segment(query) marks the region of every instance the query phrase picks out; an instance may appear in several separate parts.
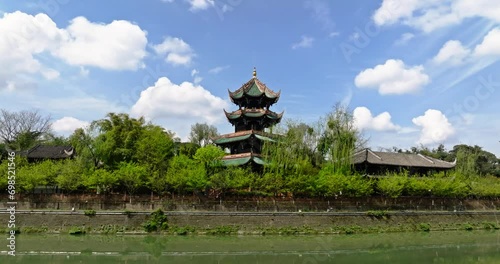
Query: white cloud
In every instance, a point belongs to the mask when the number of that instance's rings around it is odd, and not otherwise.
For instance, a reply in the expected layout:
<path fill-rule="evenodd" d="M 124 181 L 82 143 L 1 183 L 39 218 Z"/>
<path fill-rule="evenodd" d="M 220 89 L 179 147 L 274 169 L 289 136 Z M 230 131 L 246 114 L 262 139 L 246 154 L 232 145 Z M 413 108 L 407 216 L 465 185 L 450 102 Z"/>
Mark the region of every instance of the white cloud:
<path fill-rule="evenodd" d="M 311 47 L 313 43 L 314 39 L 314 38 L 306 36 L 302 36 L 301 39 L 301 41 L 296 43 L 292 44 L 292 49 L 305 48 Z"/>
<path fill-rule="evenodd" d="M 465 63 L 471 64 L 467 72 L 461 75 L 450 87 L 454 85 L 460 81 L 490 65 L 500 58 L 500 28 L 494 28 L 485 35 L 481 43 L 478 44 L 474 47 L 468 48 L 463 46 L 461 42 L 456 40 L 451 40 L 445 43 L 437 54 L 432 60 L 435 64 L 447 64 L 453 66 L 461 65 Z"/>
<path fill-rule="evenodd" d="M 215 74 L 217 74 L 226 69 L 230 68 L 230 66 L 228 65 L 224 66 L 218 66 L 213 68 L 208 71 L 208 73 Z"/>
<path fill-rule="evenodd" d="M 379 9 L 376 10 L 373 16 L 374 22 L 378 25 L 390 25 L 399 22 L 408 25 L 426 32 L 430 32 L 443 27 L 460 24 L 464 20 L 468 18 L 478 17 L 488 19 L 496 22 L 500 22 L 500 7 L 497 0 L 446 0 L 442 1 L 428 0 L 408 0 L 404 1 L 396 0 L 384 0 Z"/>
<path fill-rule="evenodd" d="M 190 45 L 183 41 L 182 39 L 173 37 L 167 36 L 164 41 L 160 44 L 152 46 L 153 48 L 158 55 L 166 56 L 165 60 L 169 63 L 176 65 L 189 65 L 195 55 Z"/>
<path fill-rule="evenodd" d="M 49 68 L 45 69 L 42 69 L 41 72 L 44 77 L 48 80 L 52 80 L 57 79 L 60 75 L 61 74 L 57 71 L 53 69 Z"/>
<path fill-rule="evenodd" d="M 190 9 L 191 11 L 204 10 L 215 5 L 215 1 L 213 0 L 188 0 L 188 1 L 190 5 Z"/>
<path fill-rule="evenodd" d="M 49 55 L 55 56 L 72 65 L 93 66 L 111 70 L 132 69 L 142 66 L 142 60 L 146 54 L 145 47 L 147 42 L 146 33 L 137 26 L 125 21 L 115 21 L 109 24 L 99 24 L 90 22 L 83 17 L 79 17 L 72 20 L 67 28 L 59 28 L 51 18 L 44 14 L 31 15 L 17 11 L 12 13 L 5 13 L 0 20 L 0 64 L 3 68 L 0 72 L 0 90 L 7 87 L 18 89 L 38 83 L 34 78 L 42 77 L 48 80 L 59 78 L 58 70 L 47 66 L 38 59 L 40 55 L 50 60 Z"/>
<path fill-rule="evenodd" d="M 89 122 L 84 121 L 77 119 L 73 117 L 64 117 L 62 118 L 57 120 L 52 123 L 52 129 L 57 132 L 62 133 L 71 133 L 75 130 L 79 128 L 83 128 L 89 125 Z"/>
<path fill-rule="evenodd" d="M 200 76 L 199 75 L 199 71 L 197 69 L 193 69 L 191 72 L 191 76 L 194 77 L 193 82 L 193 83 L 197 85 L 198 84 L 204 79 Z"/>
<path fill-rule="evenodd" d="M 144 66 L 142 60 L 146 55 L 145 48 L 147 44 L 146 32 L 138 26 L 123 20 L 116 20 L 108 24 L 93 23 L 89 21 L 84 17 L 77 17 L 72 20 L 66 30 L 66 38 L 59 49 L 54 53 L 71 65 L 89 66 L 93 66 L 111 70 L 134 70 Z"/>
<path fill-rule="evenodd" d="M 391 120 L 391 116 L 388 112 L 384 112 L 376 116 L 373 116 L 370 110 L 366 107 L 358 107 L 354 109 L 353 113 L 355 125 L 358 130 L 362 130 L 369 129 L 379 131 L 395 131 L 400 129 L 400 126 L 394 124 Z"/>
<path fill-rule="evenodd" d="M 496 22 L 500 22 L 500 6 L 497 0 L 457 0 L 459 1 L 454 1 L 452 6 L 452 10 L 460 16 L 465 18 L 470 17 L 476 17 L 474 16 L 486 18 L 492 20 Z"/>
<path fill-rule="evenodd" d="M 399 94 L 414 93 L 420 90 L 420 89 L 431 81 L 428 75 L 424 73 L 424 67 L 420 65 L 411 67 L 406 66 L 403 61 L 399 60 L 389 59 L 384 64 L 378 65 L 373 68 L 366 69 L 360 72 L 355 78 L 355 85 L 360 88 L 376 88 L 380 94 L 384 95 L 389 94 Z"/>
<path fill-rule="evenodd" d="M 482 42 L 475 47 L 474 51 L 474 55 L 479 56 L 499 56 L 500 54 L 500 28 L 495 28 L 490 31 L 484 38 Z"/>
<path fill-rule="evenodd" d="M 405 33 L 403 34 L 402 34 L 400 38 L 394 43 L 397 45 L 403 45 L 407 43 L 409 43 L 407 42 L 415 37 L 415 35 L 411 33 Z"/>
<path fill-rule="evenodd" d="M 141 92 L 140 97 L 131 110 L 131 114 L 137 116 L 143 116 L 158 123 L 163 123 L 167 129 L 175 131 L 182 137 L 188 134 L 191 125 L 197 122 L 206 122 L 209 124 L 215 124 L 222 120 L 224 116 L 222 109 L 228 106 L 228 103 L 221 98 L 215 96 L 201 86 L 188 82 L 184 82 L 180 84 L 174 84 L 167 77 L 162 77 L 152 86 Z"/>
<path fill-rule="evenodd" d="M 13 13 L 5 13 L 0 20 L 0 64 L 2 69 L 0 71 L 0 90 L 7 88 L 10 90 L 19 89 L 25 86 L 26 83 L 32 83 L 32 81 L 22 77 L 23 74 L 34 75 L 40 74 L 47 79 L 52 79 L 58 76 L 55 70 L 49 69 L 43 65 L 40 61 L 35 58 L 36 55 L 48 52 L 52 50 L 56 50 L 65 32 L 57 28 L 56 24 L 45 14 L 40 14 L 33 16 L 17 11 Z"/>
<path fill-rule="evenodd" d="M 455 129 L 444 114 L 440 110 L 428 109 L 423 116 L 419 116 L 411 120 L 416 125 L 422 128 L 422 129 L 418 143 L 425 145 L 432 144 L 444 143 L 448 139 L 455 133 Z"/>
<path fill-rule="evenodd" d="M 471 51 L 463 46 L 460 41 L 455 40 L 451 40 L 446 42 L 435 57 L 433 58 L 433 62 L 437 64 L 449 64 L 454 66 L 458 65 L 463 64 L 465 60 L 469 55 Z"/>
<path fill-rule="evenodd" d="M 409 0 L 404 2 L 397 0 L 383 0 L 383 1 L 379 9 L 376 10 L 373 16 L 373 20 L 377 25 L 392 24 L 396 23 L 402 18 L 406 18 L 411 16 L 416 8 L 419 7 L 419 0 Z"/>

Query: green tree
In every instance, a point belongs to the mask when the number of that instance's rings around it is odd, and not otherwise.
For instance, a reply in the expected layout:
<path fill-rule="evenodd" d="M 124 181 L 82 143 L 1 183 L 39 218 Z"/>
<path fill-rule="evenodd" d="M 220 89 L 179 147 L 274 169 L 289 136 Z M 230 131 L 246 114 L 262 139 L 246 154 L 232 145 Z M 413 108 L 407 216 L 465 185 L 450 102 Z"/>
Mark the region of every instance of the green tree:
<path fill-rule="evenodd" d="M 316 184 L 317 188 L 316 190 L 319 195 L 326 196 L 330 196 L 346 194 L 347 186 L 347 176 L 343 174 L 336 173 L 333 167 L 334 166 L 330 164 L 323 167 L 319 173 Z"/>
<path fill-rule="evenodd" d="M 382 195 L 393 198 L 396 198 L 402 195 L 408 181 L 408 177 L 406 173 L 402 175 L 396 174 L 389 175 L 386 177 L 378 179 L 377 184 L 377 188 Z"/>
<path fill-rule="evenodd" d="M 202 147 L 207 145 L 212 144 L 214 138 L 218 136 L 219 135 L 216 127 L 212 125 L 209 125 L 205 123 L 197 123 L 191 126 L 191 131 L 189 137 L 189 142 L 197 144 Z"/>
<path fill-rule="evenodd" d="M 63 146 L 70 145 L 69 139 L 63 136 L 58 136 L 52 132 L 49 132 L 42 136 L 43 143 L 44 145 L 55 146 Z"/>
<path fill-rule="evenodd" d="M 151 191 L 151 196 L 152 200 L 154 192 L 160 195 L 164 193 L 167 187 L 166 176 L 166 172 L 168 168 L 168 161 L 173 157 L 175 149 L 174 134 L 168 131 L 164 131 L 161 127 L 149 124 L 145 127 L 143 132 L 136 145 L 136 152 L 134 158 L 141 165 L 147 168 L 149 173 L 147 174 L 145 182 Z"/>
<path fill-rule="evenodd" d="M 135 163 L 127 162 L 121 162 L 118 167 L 118 169 L 114 172 L 122 185 L 126 188 L 127 192 L 130 196 L 130 202 L 132 202 L 132 197 L 140 187 L 145 186 L 146 176 L 148 172 L 147 167 L 139 165 Z"/>
<path fill-rule="evenodd" d="M 71 192 L 76 190 L 83 186 L 84 183 L 83 178 L 84 170 L 83 172 L 82 160 L 78 159 L 69 159 L 62 161 L 54 163 L 57 168 L 58 166 L 58 174 L 55 180 L 59 187 L 66 191 Z"/>
<path fill-rule="evenodd" d="M 214 174 L 210 179 L 209 183 L 210 187 L 219 192 L 224 196 L 226 192 L 232 189 L 236 189 L 240 190 L 245 188 L 249 188 L 254 180 L 254 175 L 249 168 L 231 166 L 224 169 Z"/>
<path fill-rule="evenodd" d="M 7 146 L 3 143 L 0 142 L 0 162 L 3 161 L 3 160 L 8 158 L 8 153 L 6 148 Z"/>
<path fill-rule="evenodd" d="M 92 126 L 96 126 L 101 133 L 96 138 L 96 154 L 108 168 L 116 168 L 122 162 L 133 162 L 138 161 L 133 157 L 136 154 L 137 144 L 141 136 L 144 129 L 145 121 L 142 117 L 138 119 L 130 118 L 127 114 L 121 113 L 117 114 L 113 113 L 109 113 L 106 119 L 103 119 L 93 122 Z"/>
<path fill-rule="evenodd" d="M 68 139 L 68 143 L 75 149 L 76 153 L 81 160 L 83 165 L 86 170 L 93 170 L 99 166 L 100 158 L 98 155 L 97 151 L 99 148 L 98 144 L 103 142 L 96 140 L 97 135 L 98 137 L 99 132 L 95 122 L 94 124 L 86 128 L 78 128 L 70 135 Z"/>
<path fill-rule="evenodd" d="M 148 187 L 152 190 L 152 196 L 154 192 L 160 196 L 166 192 L 168 185 L 166 176 L 166 172 L 161 172 L 157 170 L 155 170 L 149 172 L 146 180 Z"/>
<path fill-rule="evenodd" d="M 194 143 L 188 142 L 175 142 L 175 151 L 176 155 L 184 155 L 190 158 L 193 158 L 196 153 L 196 152 L 200 147 L 199 145 Z"/>
<path fill-rule="evenodd" d="M 320 137 L 319 130 L 315 126 L 311 126 L 303 123 L 298 123 L 291 121 L 286 121 L 284 125 L 276 126 L 274 130 L 279 136 L 274 140 L 264 142 L 263 153 L 264 157 L 268 162 L 264 167 L 264 175 L 259 181 L 266 190 L 277 194 L 281 192 L 291 193 L 292 195 L 309 193 L 314 191 L 314 181 L 319 169 L 318 165 L 322 163 L 322 158 L 317 148 L 317 144 Z M 269 186 L 269 184 L 277 184 L 277 186 Z"/>
<path fill-rule="evenodd" d="M 17 175 L 16 180 L 18 186 L 27 193 L 33 192 L 36 187 L 45 186 L 49 185 L 52 186 L 56 185 L 56 178 L 59 173 L 59 168 L 58 164 L 49 160 L 47 160 L 42 162 L 29 164 L 25 166 L 19 167 L 17 169 Z"/>
<path fill-rule="evenodd" d="M 152 171 L 158 171 L 163 174 L 165 173 L 168 166 L 168 161 L 174 154 L 174 142 L 171 134 L 165 132 L 163 128 L 153 125 L 147 125 L 135 145 L 136 147 L 134 155 L 134 159 L 140 164 L 145 166 Z"/>
<path fill-rule="evenodd" d="M 24 166 L 24 167 L 17 169 L 16 184 L 18 187 L 26 193 L 32 193 L 37 186 L 45 186 L 47 183 L 45 174 L 38 172 L 36 166 Z"/>
<path fill-rule="evenodd" d="M 98 193 L 108 193 L 115 187 L 116 187 L 119 181 L 117 174 L 105 169 L 96 169 L 89 175 L 85 182 L 85 184 L 88 188 L 92 189 L 96 189 Z"/>
<path fill-rule="evenodd" d="M 223 156 L 224 158 L 225 152 L 217 146 L 212 145 L 208 145 L 198 149 L 195 154 L 193 158 L 197 161 L 201 163 L 204 167 L 208 177 L 214 174 L 217 170 L 221 168 L 221 160 Z"/>
<path fill-rule="evenodd" d="M 322 136 L 320 140 L 318 148 L 323 154 L 325 158 L 332 164 L 335 171 L 345 174 L 350 173 L 351 169 L 351 158 L 354 150 L 363 146 L 365 142 L 362 138 L 359 132 L 355 127 L 353 114 L 346 108 L 337 103 L 332 112 L 328 113 L 323 122 L 324 126 Z"/>
<path fill-rule="evenodd" d="M 172 158 L 170 162 L 168 171 L 167 172 L 166 179 L 168 186 L 172 188 L 174 192 L 181 194 L 187 192 L 194 192 L 203 190 L 207 185 L 208 180 L 206 174 L 203 164 L 192 159 L 184 155 L 180 155 Z"/>

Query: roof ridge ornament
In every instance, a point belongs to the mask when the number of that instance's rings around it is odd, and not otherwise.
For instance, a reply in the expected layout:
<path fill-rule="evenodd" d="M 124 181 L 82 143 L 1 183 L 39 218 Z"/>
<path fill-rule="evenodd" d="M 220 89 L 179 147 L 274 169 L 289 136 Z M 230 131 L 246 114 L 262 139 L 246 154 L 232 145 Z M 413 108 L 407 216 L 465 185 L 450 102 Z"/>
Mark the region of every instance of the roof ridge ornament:
<path fill-rule="evenodd" d="M 420 153 L 416 154 L 425 160 L 431 163 L 432 164 L 436 163 L 435 162 L 429 158 Z"/>
<path fill-rule="evenodd" d="M 63 149 L 64 153 L 68 156 L 72 156 L 74 152 L 74 148 L 71 148 L 70 151 L 68 151 L 65 149 Z"/>
<path fill-rule="evenodd" d="M 382 160 L 382 158 L 376 154 L 370 149 L 368 147 L 367 151 L 376 157 L 377 159 Z"/>
<path fill-rule="evenodd" d="M 253 72 L 253 78 L 256 78 L 257 74 L 256 69 L 256 67 L 254 67 Z"/>

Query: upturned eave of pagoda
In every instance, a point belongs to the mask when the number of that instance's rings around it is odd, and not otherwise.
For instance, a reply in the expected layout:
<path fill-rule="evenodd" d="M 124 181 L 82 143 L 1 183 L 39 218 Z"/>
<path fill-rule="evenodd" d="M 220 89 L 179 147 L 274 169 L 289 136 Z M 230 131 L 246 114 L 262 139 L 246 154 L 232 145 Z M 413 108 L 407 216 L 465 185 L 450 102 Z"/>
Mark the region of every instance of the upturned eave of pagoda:
<path fill-rule="evenodd" d="M 271 101 L 272 103 L 276 103 L 279 99 L 282 90 L 275 92 L 267 87 L 267 86 L 258 79 L 254 77 L 244 84 L 238 89 L 232 92 L 228 90 L 230 98 L 232 102 L 236 103 L 242 99 L 246 96 L 256 98 L 263 97 L 267 100 Z"/>
<path fill-rule="evenodd" d="M 255 109 L 241 109 L 231 112 L 227 112 L 224 108 L 224 112 L 226 116 L 229 121 L 238 119 L 244 117 L 254 118 L 265 117 L 271 120 L 275 120 L 279 122 L 283 116 L 284 112 L 278 113 L 268 110 L 268 109 L 257 108 Z"/>
<path fill-rule="evenodd" d="M 253 162 L 260 165 L 265 165 L 267 162 L 263 159 L 262 155 L 254 153 L 248 152 L 246 153 L 241 153 L 237 154 L 227 155 L 223 157 L 221 161 L 223 165 L 228 166 L 238 166 L 248 164 L 249 162 Z"/>
<path fill-rule="evenodd" d="M 233 133 L 225 134 L 218 137 L 213 140 L 214 143 L 221 146 L 230 145 L 246 140 L 252 136 L 253 136 L 262 141 L 275 141 L 276 136 L 270 133 L 254 130 L 243 130 L 245 131 L 241 131 Z"/>

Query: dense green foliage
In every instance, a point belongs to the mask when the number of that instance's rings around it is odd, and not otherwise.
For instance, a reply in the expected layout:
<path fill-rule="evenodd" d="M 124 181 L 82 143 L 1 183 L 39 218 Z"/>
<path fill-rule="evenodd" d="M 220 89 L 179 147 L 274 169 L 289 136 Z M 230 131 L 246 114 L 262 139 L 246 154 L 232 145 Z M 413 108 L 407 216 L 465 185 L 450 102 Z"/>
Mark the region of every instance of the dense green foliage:
<path fill-rule="evenodd" d="M 143 227 L 146 232 L 153 232 L 158 231 L 167 230 L 169 226 L 168 225 L 167 217 L 164 212 L 160 209 L 159 209 L 150 214 L 152 215 L 150 217 L 144 224 L 143 222 Z"/>
<path fill-rule="evenodd" d="M 222 167 L 220 160 L 226 153 L 209 142 L 216 132 L 211 126 L 200 124 L 193 126 L 190 143 L 180 143 L 173 133 L 140 118 L 136 119 L 124 114 L 109 113 L 105 119 L 95 121 L 86 129 L 78 129 L 66 139 L 54 137 L 45 143 L 55 145 L 65 142 L 75 147 L 77 158 L 61 161 L 46 161 L 29 164 L 23 157 L 16 156 L 16 193 L 34 193 L 40 188 L 57 190 L 67 193 L 82 192 L 99 194 L 124 193 L 132 199 L 133 195 L 149 193 L 159 195 L 215 195 L 219 197 L 226 195 L 249 195 L 325 197 L 362 197 L 377 195 L 395 198 L 402 196 L 472 197 L 500 197 L 499 160 L 492 154 L 476 146 L 458 145 L 448 152 L 442 145 L 435 149 L 413 148 L 405 152 L 422 154 L 449 161 L 457 160 L 457 167 L 446 174 L 437 173 L 421 177 L 404 173 L 389 174 L 374 178 L 359 175 L 351 170 L 351 157 L 354 150 L 363 146 L 364 141 L 353 125 L 353 117 L 344 107 L 336 106 L 333 111 L 314 124 L 285 121 L 282 126 L 273 127 L 273 133 L 278 134 L 273 141 L 264 143 L 263 154 L 268 163 L 260 170 L 253 170 L 249 167 Z M 9 161 L 5 159 L 0 163 L 0 175 L 6 175 Z M 8 181 L 6 177 L 0 177 L 0 188 L 6 189 Z M 393 149 L 400 152 L 406 151 Z"/>

